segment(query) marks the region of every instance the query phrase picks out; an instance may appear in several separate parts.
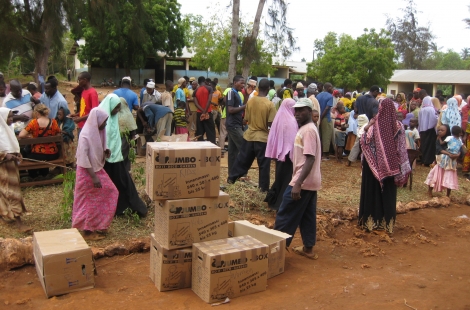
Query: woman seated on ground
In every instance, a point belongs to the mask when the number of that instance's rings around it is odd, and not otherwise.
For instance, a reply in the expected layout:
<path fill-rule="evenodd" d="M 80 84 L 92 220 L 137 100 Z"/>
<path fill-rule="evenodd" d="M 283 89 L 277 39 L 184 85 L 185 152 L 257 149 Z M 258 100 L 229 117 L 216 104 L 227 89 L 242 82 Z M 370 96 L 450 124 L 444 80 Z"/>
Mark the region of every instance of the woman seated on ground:
<path fill-rule="evenodd" d="M 76 153 L 74 142 L 74 135 L 75 123 L 71 118 L 67 117 L 70 113 L 69 109 L 64 107 L 60 107 L 57 114 L 56 120 L 60 129 L 62 133 L 64 143 L 64 147 L 65 161 L 67 166 L 73 166 L 75 161 L 75 151 Z"/>
<path fill-rule="evenodd" d="M 21 215 L 26 211 L 20 188 L 20 181 L 18 168 L 18 164 L 22 159 L 19 145 L 13 130 L 10 126 L 13 122 L 13 112 L 7 108 L 1 107 L 0 110 L 0 193 L 0 216 L 5 219 L 10 220 L 15 220 L 17 224 L 18 228 L 21 232 L 26 232 L 32 229 L 24 224 L 21 220 Z"/>
<path fill-rule="evenodd" d="M 48 116 L 50 111 L 45 104 L 37 104 L 34 108 L 33 119 L 28 124 L 20 133 L 18 137 L 21 138 L 26 138 L 30 136 L 34 138 L 52 136 L 62 133 L 55 119 L 50 119 Z M 51 143 L 44 143 L 31 145 L 31 151 L 24 154 L 24 158 L 29 158 L 37 160 L 46 161 L 54 160 L 59 158 L 59 149 L 55 142 Z M 45 177 L 49 172 L 49 168 L 28 170 L 28 173 L 31 178 L 35 178 L 39 175 Z"/>
<path fill-rule="evenodd" d="M 107 145 L 111 152 L 111 156 L 107 158 L 104 167 L 105 170 L 115 185 L 119 192 L 118 205 L 117 203 L 116 215 L 122 215 L 126 209 L 130 209 L 141 217 L 145 217 L 148 211 L 146 205 L 139 196 L 134 183 L 128 171 L 125 166 L 124 159 L 122 152 L 122 143 L 119 126 L 118 115 L 117 115 L 121 107 L 121 101 L 117 95 L 113 94 L 110 94 L 100 103 L 99 108 L 106 112 L 109 116 L 106 127 Z"/>
<path fill-rule="evenodd" d="M 105 164 L 105 158 L 109 158 L 111 154 L 106 143 L 106 124 L 108 117 L 107 113 L 97 107 L 91 110 L 87 120 L 81 132 L 76 155 L 77 163 L 76 178 L 72 219 L 72 227 L 83 231 L 84 238 L 87 240 L 99 240 L 105 238 L 102 234 L 106 233 L 115 214 L 119 193 L 115 186 L 103 168 Z"/>

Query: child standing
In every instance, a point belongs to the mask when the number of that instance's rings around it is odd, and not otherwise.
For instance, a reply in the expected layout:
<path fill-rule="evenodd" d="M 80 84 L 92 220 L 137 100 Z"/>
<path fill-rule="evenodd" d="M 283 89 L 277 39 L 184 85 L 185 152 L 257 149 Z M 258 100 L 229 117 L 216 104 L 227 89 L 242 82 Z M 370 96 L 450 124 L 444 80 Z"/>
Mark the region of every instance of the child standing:
<path fill-rule="evenodd" d="M 174 112 L 174 118 L 176 127 L 175 128 L 175 133 L 178 134 L 188 134 L 188 141 L 190 141 L 189 136 L 189 132 L 187 127 L 188 125 L 188 120 L 186 116 L 186 110 L 185 112 L 186 104 L 186 103 L 182 101 L 178 101 L 178 103 L 177 107 Z"/>
<path fill-rule="evenodd" d="M 428 186 L 428 193 L 429 197 L 432 197 L 432 191 L 441 192 L 445 187 L 447 190 L 447 196 L 449 197 L 452 190 L 458 190 L 458 182 L 456 166 L 457 164 L 456 160 L 460 155 L 460 149 L 462 145 L 460 138 L 461 129 L 457 126 L 454 126 L 452 131 L 453 137 L 450 137 L 450 130 L 448 125 L 441 125 L 438 130 L 438 136 L 436 142 L 436 158 L 435 165 L 429 173 L 425 182 Z"/>
<path fill-rule="evenodd" d="M 65 161 L 67 166 L 73 167 L 75 160 L 75 155 L 74 134 L 75 125 L 74 121 L 70 117 L 70 111 L 64 107 L 60 107 L 57 114 L 56 120 L 59 127 L 62 133 L 64 144 Z"/>
<path fill-rule="evenodd" d="M 339 100 L 336 107 L 336 115 L 334 125 L 335 138 L 336 148 L 336 158 L 338 163 L 342 162 L 343 151 L 345 144 L 346 134 L 346 130 L 348 127 L 348 125 L 343 114 L 346 112 L 343 102 Z"/>
<path fill-rule="evenodd" d="M 419 133 L 417 129 L 418 124 L 418 120 L 415 118 L 413 118 L 409 120 L 409 125 L 407 129 L 405 131 L 406 143 L 407 149 L 418 150 L 420 146 L 420 137 Z"/>

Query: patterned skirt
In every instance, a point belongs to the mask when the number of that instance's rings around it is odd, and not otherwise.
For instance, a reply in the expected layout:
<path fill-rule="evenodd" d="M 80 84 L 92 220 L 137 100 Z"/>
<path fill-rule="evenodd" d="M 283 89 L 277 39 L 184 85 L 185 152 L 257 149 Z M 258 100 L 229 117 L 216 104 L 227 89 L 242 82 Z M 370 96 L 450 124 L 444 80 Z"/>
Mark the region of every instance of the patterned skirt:
<path fill-rule="evenodd" d="M 15 216 L 20 216 L 26 211 L 21 192 L 20 185 L 19 173 L 17 163 L 14 161 L 5 161 L 0 164 L 0 216 L 1 216 L 7 219 L 14 219 Z"/>
<path fill-rule="evenodd" d="M 103 168 L 94 174 L 101 180 L 102 188 L 95 188 L 91 177 L 85 168 L 77 166 L 72 219 L 72 227 L 80 230 L 95 231 L 108 229 L 115 214 L 116 210 L 119 192 Z"/>

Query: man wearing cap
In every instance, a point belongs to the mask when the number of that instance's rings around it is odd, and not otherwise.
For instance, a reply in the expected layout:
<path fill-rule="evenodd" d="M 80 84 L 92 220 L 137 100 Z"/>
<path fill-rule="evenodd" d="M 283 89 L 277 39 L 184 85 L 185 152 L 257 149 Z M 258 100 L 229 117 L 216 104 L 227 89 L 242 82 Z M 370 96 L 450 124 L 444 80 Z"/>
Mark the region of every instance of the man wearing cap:
<path fill-rule="evenodd" d="M 145 80 L 144 78 L 143 85 L 144 85 L 142 89 L 140 90 L 139 101 L 141 106 L 143 102 L 143 97 L 146 90 L 146 86 L 148 82 L 153 81 L 150 79 L 146 78 Z"/>
<path fill-rule="evenodd" d="M 189 109 L 189 108 L 187 104 L 187 97 L 184 91 L 184 88 L 185 90 L 187 84 L 185 79 L 184 78 L 180 78 L 179 80 L 178 78 L 178 87 L 175 93 L 174 109 L 175 108 L 177 108 L 179 102 L 184 102 L 187 110 Z"/>
<path fill-rule="evenodd" d="M 36 103 L 42 103 L 46 105 L 49 109 L 49 118 L 54 119 L 57 117 L 58 110 L 62 107 L 68 110 L 68 104 L 63 95 L 59 92 L 57 88 L 58 84 L 58 80 L 54 77 L 47 79 L 45 86 L 45 91 L 38 100 L 34 98 L 32 100 Z"/>
<path fill-rule="evenodd" d="M 318 255 L 312 250 L 316 242 L 316 215 L 317 191 L 321 189 L 321 173 L 320 169 L 321 145 L 317 127 L 313 124 L 312 117 L 313 104 L 308 98 L 302 98 L 294 105 L 295 115 L 299 128 L 295 139 L 293 151 L 293 173 L 291 181 L 283 195 L 283 199 L 280 207 L 277 213 L 274 229 L 287 233 L 293 236 L 299 226 L 303 244 L 293 248 L 293 252 L 299 255 L 312 259 L 318 259 Z M 289 247 L 292 241 L 292 237 L 287 239 L 286 246 Z"/>
<path fill-rule="evenodd" d="M 269 89 L 269 79 L 261 79 L 259 86 L 259 95 L 248 100 L 245 111 L 245 118 L 248 122 L 248 128 L 243 135 L 243 141 L 237 157 L 233 166 L 230 171 L 228 181 L 229 183 L 233 183 L 239 178 L 246 175 L 256 157 L 259 168 L 259 189 L 264 192 L 269 190 L 270 182 L 270 158 L 265 157 L 266 148 L 270 125 L 273 121 L 276 114 L 276 110 L 273 104 L 267 97 Z"/>
<path fill-rule="evenodd" d="M 144 92 L 143 99 L 143 103 L 149 102 L 156 103 L 161 103 L 161 94 L 155 88 L 155 83 L 151 81 L 147 83 L 146 87 L 146 91 Z"/>
<path fill-rule="evenodd" d="M 298 82 L 295 87 L 295 90 L 293 94 L 293 99 L 296 101 L 298 101 L 299 97 L 299 93 L 302 92 L 304 92 L 304 85 L 300 82 Z"/>
<path fill-rule="evenodd" d="M 195 77 L 190 77 L 189 80 L 188 87 L 187 85 L 188 90 L 194 90 L 192 86 L 192 83 L 197 80 L 196 79 Z"/>
<path fill-rule="evenodd" d="M 139 106 L 139 104 L 138 97 L 136 93 L 130 89 L 131 85 L 131 78 L 129 77 L 123 77 L 121 83 L 121 88 L 118 89 L 113 92 L 119 97 L 122 97 L 127 101 L 130 111 L 134 110 L 138 110 Z"/>

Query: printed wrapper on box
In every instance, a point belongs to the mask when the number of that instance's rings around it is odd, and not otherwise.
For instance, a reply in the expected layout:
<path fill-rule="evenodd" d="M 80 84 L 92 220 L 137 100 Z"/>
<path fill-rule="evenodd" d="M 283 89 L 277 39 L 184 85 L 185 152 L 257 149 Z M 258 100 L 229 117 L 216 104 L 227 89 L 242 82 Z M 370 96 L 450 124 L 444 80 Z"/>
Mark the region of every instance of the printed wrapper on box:
<path fill-rule="evenodd" d="M 220 187 L 220 161 L 221 151 L 219 147 L 209 142 L 153 142 L 147 143 L 146 168 L 146 189 L 147 193 L 152 200 L 178 199 L 188 198 L 215 197 L 218 195 Z"/>
<path fill-rule="evenodd" d="M 266 290 L 268 265 L 268 253 L 269 249 L 267 245 L 250 236 L 239 236 L 241 237 L 228 238 L 193 244 L 193 259 L 192 290 L 203 300 L 208 303 L 224 301 L 227 297 L 231 299 L 237 297 L 254 293 Z"/>
<path fill-rule="evenodd" d="M 229 195 L 220 191 L 218 197 L 158 201 L 155 207 L 155 238 L 157 242 L 168 250 L 188 247 L 197 242 L 226 238 L 228 231 L 228 227 Z"/>
<path fill-rule="evenodd" d="M 269 279 L 284 272 L 285 258 L 286 239 L 290 237 L 290 235 L 276 230 L 270 229 L 262 225 L 256 225 L 244 220 L 232 222 L 228 222 L 228 237 L 235 237 L 248 235 L 269 246 L 268 269 L 268 279 Z"/>
<path fill-rule="evenodd" d="M 168 250 L 162 247 L 155 239 L 155 236 L 152 232 L 151 237 L 150 260 L 150 277 L 159 291 L 161 292 L 191 287 L 192 252 L 192 248 L 187 248 L 175 250 Z"/>
<path fill-rule="evenodd" d="M 77 229 L 66 229 L 62 230 L 34 232 L 33 248 L 36 270 L 47 297 L 93 288 L 95 284 L 94 280 L 95 266 L 91 249 L 87 244 Z"/>

